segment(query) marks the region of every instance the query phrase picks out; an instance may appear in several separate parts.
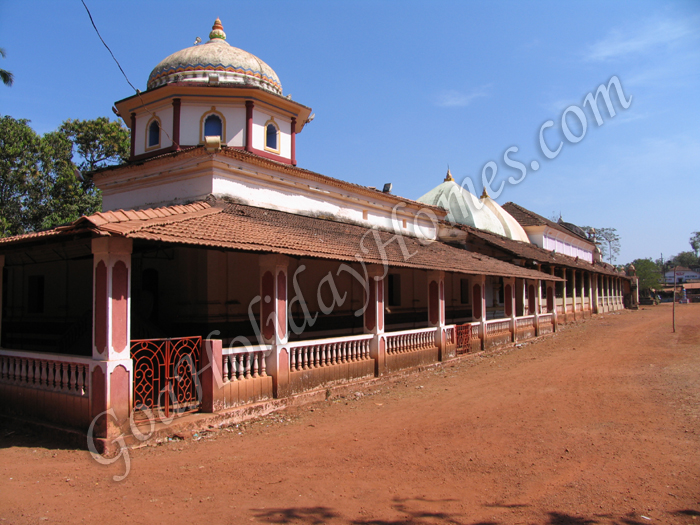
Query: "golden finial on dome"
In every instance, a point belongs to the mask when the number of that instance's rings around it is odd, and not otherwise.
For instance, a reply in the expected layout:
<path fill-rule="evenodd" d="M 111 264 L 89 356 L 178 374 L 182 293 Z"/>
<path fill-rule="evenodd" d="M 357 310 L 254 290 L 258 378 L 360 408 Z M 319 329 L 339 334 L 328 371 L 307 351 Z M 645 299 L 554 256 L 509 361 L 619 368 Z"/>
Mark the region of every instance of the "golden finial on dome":
<path fill-rule="evenodd" d="M 210 32 L 209 37 L 212 40 L 216 38 L 226 40 L 226 35 L 223 29 L 222 24 L 218 16 L 212 27 L 212 31 Z"/>
<path fill-rule="evenodd" d="M 448 182 L 450 181 L 454 182 L 454 179 L 450 171 L 449 166 L 447 172 L 445 179 L 444 178 L 444 182 Z"/>
<path fill-rule="evenodd" d="M 481 199 L 490 198 L 490 197 L 487 192 L 486 187 L 484 187 L 481 197 Z"/>

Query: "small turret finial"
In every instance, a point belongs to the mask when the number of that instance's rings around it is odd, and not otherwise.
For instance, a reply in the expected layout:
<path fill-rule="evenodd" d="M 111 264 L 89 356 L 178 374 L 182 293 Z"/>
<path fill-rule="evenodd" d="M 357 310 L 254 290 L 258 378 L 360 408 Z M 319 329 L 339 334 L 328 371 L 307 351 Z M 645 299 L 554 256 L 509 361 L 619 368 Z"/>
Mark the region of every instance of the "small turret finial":
<path fill-rule="evenodd" d="M 483 190 L 481 197 L 481 199 L 489 198 L 489 196 L 487 192 L 486 187 L 484 187 Z"/>
<path fill-rule="evenodd" d="M 226 35 L 223 29 L 222 24 L 218 16 L 212 27 L 212 31 L 210 32 L 209 37 L 211 40 L 215 39 L 219 39 L 226 40 Z"/>
<path fill-rule="evenodd" d="M 444 182 L 448 182 L 450 181 L 454 182 L 454 179 L 450 171 L 449 166 L 448 167 L 446 177 L 445 176 Z"/>

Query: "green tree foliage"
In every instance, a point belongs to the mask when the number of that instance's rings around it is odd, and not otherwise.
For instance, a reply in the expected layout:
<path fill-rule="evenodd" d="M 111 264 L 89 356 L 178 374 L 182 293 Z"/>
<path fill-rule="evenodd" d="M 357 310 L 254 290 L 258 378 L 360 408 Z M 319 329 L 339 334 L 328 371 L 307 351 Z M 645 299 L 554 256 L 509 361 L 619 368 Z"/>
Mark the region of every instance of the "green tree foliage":
<path fill-rule="evenodd" d="M 58 131 L 66 136 L 73 145 L 75 154 L 79 157 L 80 161 L 77 166 L 81 172 L 87 172 L 110 165 L 118 164 L 127 160 L 130 152 L 129 130 L 119 123 L 110 121 L 107 117 L 100 117 L 93 120 L 68 120 L 63 123 Z"/>
<path fill-rule="evenodd" d="M 4 69 L 0 69 L 0 79 L 4 85 L 9 86 L 13 86 L 14 77 L 12 73 Z M 4 49 L 0 47 L 0 57 L 4 58 L 6 57 L 6 53 Z"/>
<path fill-rule="evenodd" d="M 58 130 L 39 137 L 29 126 L 27 120 L 16 120 L 8 116 L 0 118 L 0 207 L 2 211 L 0 226 L 2 236 L 13 235 L 49 228 L 75 220 L 81 216 L 99 211 L 101 207 L 101 196 L 87 173 L 95 169 L 121 162 L 129 156 L 129 131 L 117 122 L 112 122 L 103 117 L 93 120 L 64 122 Z"/>
<path fill-rule="evenodd" d="M 693 252 L 689 251 L 685 251 L 678 254 L 671 259 L 671 266 L 681 266 L 690 268 L 698 266 L 698 257 Z"/>
<path fill-rule="evenodd" d="M 689 242 L 694 253 L 696 257 L 700 257 L 700 232 L 692 232 Z"/>
<path fill-rule="evenodd" d="M 639 289 L 640 291 L 648 289 L 658 289 L 662 284 L 662 268 L 656 263 L 649 258 L 637 259 L 632 262 L 635 267 L 639 283 Z"/>
<path fill-rule="evenodd" d="M 31 228 L 25 213 L 28 202 L 28 190 L 37 176 L 39 168 L 40 138 L 28 125 L 28 121 L 23 119 L 16 120 L 8 116 L 1 116 L 0 122 L 0 235 L 6 236 L 24 232 Z"/>

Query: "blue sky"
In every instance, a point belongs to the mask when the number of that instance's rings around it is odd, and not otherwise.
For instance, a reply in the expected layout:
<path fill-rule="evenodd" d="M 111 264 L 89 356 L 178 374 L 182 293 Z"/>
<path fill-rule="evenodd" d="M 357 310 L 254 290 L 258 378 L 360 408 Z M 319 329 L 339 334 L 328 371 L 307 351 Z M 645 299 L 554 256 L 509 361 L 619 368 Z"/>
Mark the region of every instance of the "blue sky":
<path fill-rule="evenodd" d="M 235 2 L 113 2 L 86 0 L 100 31 L 134 85 L 144 90 L 150 70 L 168 54 L 192 45 L 197 35 L 206 40 L 214 19 L 220 16 L 230 44 L 259 56 L 277 72 L 286 94 L 313 108 L 317 118 L 297 137 L 298 166 L 356 183 L 379 187 L 391 181 L 397 194 L 416 199 L 443 180 L 448 164 L 458 183 L 469 177 L 477 194 L 483 189 L 482 172 L 489 161 L 497 165 L 491 195 L 505 182 L 497 202 L 513 201 L 547 217 L 558 215 L 575 224 L 617 228 L 623 241 L 619 264 L 641 257 L 665 257 L 690 249 L 687 238 L 700 227 L 700 1 L 541 2 L 279 1 Z M 0 87 L 0 113 L 29 120 L 40 134 L 57 128 L 63 120 L 110 115 L 113 102 L 131 95 L 131 89 L 99 40 L 80 1 L 0 0 L 0 45 L 8 53 L 0 66 L 15 73 L 13 88 Z M 598 126 L 584 98 L 616 75 L 631 103 L 625 110 L 614 95 L 614 118 L 601 105 L 602 125 Z M 582 139 L 574 144 L 563 136 L 561 117 L 569 106 L 580 107 L 588 128 Z M 549 148 L 564 144 L 557 158 L 547 159 L 539 144 L 540 127 L 550 119 L 555 124 L 543 132 Z M 528 169 L 521 183 L 509 184 L 523 173 L 504 164 L 504 152 L 513 146 L 519 150 L 509 155 Z M 574 108 L 565 117 L 572 134 L 582 135 Z"/>

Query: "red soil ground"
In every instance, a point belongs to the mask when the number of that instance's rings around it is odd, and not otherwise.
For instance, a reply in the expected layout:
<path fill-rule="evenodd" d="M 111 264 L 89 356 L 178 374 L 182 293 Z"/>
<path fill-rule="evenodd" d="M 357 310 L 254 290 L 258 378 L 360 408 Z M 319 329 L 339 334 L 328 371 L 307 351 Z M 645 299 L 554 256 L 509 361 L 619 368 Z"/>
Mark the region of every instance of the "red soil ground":
<path fill-rule="evenodd" d="M 700 523 L 700 304 L 678 306 L 677 334 L 671 333 L 671 306 L 644 307 L 641 311 L 609 314 L 567 328 L 543 340 L 449 363 L 352 392 L 349 396 L 283 411 L 248 424 L 129 451 L 130 474 L 118 483 L 111 478 L 124 473 L 124 459 L 106 467 L 95 462 L 87 452 L 53 447 L 47 437 L 14 428 L 0 429 L 0 520 L 5 523 L 78 522 L 101 523 L 313 523 L 598 524 Z"/>

